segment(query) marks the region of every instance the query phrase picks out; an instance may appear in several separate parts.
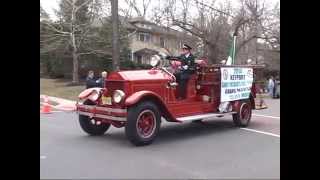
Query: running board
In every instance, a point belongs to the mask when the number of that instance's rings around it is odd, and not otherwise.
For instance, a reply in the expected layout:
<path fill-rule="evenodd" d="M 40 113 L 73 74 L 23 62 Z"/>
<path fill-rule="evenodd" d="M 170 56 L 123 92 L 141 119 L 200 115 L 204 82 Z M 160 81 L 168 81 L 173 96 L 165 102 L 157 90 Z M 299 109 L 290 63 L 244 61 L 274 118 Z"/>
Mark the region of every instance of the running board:
<path fill-rule="evenodd" d="M 216 117 L 222 117 L 226 115 L 231 115 L 237 113 L 235 112 L 230 112 L 226 113 L 211 113 L 196 115 L 191 116 L 187 116 L 176 118 L 178 121 L 190 121 L 199 120 L 210 119 Z"/>

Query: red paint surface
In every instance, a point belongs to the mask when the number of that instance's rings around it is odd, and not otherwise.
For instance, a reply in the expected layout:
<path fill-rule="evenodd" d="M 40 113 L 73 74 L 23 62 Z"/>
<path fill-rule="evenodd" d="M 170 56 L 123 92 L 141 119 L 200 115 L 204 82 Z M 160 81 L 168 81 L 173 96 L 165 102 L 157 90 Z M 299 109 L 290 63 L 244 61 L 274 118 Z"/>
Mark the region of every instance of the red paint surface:
<path fill-rule="evenodd" d="M 125 100 L 118 104 L 112 102 L 112 105 L 104 105 L 100 104 L 100 106 L 104 106 L 112 108 L 129 108 L 134 104 L 139 102 L 144 99 L 151 99 L 162 105 L 166 114 L 171 120 L 175 121 L 175 118 L 183 116 L 193 115 L 213 112 L 217 112 L 220 101 L 220 69 L 221 65 L 216 65 L 208 66 L 205 61 L 198 62 L 203 66 L 198 66 L 197 71 L 189 80 L 187 88 L 187 98 L 183 100 L 177 100 L 176 98 L 178 94 L 177 89 L 169 86 L 168 83 L 172 81 L 171 77 L 164 72 L 158 69 L 113 72 L 108 75 L 106 82 L 106 87 L 109 91 L 105 91 L 104 96 L 112 97 L 114 91 L 119 89 L 125 92 Z M 208 102 L 204 102 L 202 96 L 205 95 L 211 98 Z M 252 92 L 255 98 L 255 88 L 252 88 Z M 235 107 L 239 109 L 239 104 L 235 102 Z M 233 66 L 236 67 L 250 67 L 248 66 Z M 200 89 L 196 89 L 197 85 L 200 85 Z"/>

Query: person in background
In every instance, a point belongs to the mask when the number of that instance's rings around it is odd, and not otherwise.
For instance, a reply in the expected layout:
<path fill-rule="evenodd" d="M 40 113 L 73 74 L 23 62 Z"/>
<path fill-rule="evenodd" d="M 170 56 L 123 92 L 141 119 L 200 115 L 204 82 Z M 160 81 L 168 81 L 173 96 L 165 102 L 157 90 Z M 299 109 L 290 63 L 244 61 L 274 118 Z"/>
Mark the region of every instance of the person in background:
<path fill-rule="evenodd" d="M 279 98 L 279 92 L 280 84 L 279 75 L 275 77 L 277 78 L 274 79 L 274 84 L 275 84 L 274 88 L 273 97 L 276 98 L 274 99 Z"/>
<path fill-rule="evenodd" d="M 96 81 L 99 85 L 99 87 L 104 88 L 105 86 L 105 80 L 107 76 L 107 72 L 105 71 L 104 70 L 101 74 L 101 78 L 100 78 Z"/>
<path fill-rule="evenodd" d="M 273 97 L 275 100 L 276 96 L 277 82 L 275 78 L 273 80 L 274 84 L 273 91 Z"/>
<path fill-rule="evenodd" d="M 88 73 L 88 75 L 86 79 L 86 89 L 92 88 L 94 87 L 98 87 L 99 85 L 94 79 L 94 71 L 90 70 Z"/>
<path fill-rule="evenodd" d="M 274 89 L 275 85 L 273 76 L 272 75 L 269 79 L 268 84 L 268 89 L 270 97 L 273 98 L 274 96 Z"/>

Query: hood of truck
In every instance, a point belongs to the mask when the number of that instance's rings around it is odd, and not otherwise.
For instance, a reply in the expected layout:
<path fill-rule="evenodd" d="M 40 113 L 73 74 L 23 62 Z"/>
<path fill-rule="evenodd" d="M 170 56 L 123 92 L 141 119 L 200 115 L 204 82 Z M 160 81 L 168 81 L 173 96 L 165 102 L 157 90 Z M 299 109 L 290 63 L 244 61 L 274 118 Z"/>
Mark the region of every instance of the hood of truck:
<path fill-rule="evenodd" d="M 110 80 L 121 80 L 128 81 L 153 80 L 169 80 L 171 77 L 164 72 L 163 72 L 160 70 L 133 70 L 129 71 L 122 71 L 112 72 L 108 75 L 107 79 Z"/>

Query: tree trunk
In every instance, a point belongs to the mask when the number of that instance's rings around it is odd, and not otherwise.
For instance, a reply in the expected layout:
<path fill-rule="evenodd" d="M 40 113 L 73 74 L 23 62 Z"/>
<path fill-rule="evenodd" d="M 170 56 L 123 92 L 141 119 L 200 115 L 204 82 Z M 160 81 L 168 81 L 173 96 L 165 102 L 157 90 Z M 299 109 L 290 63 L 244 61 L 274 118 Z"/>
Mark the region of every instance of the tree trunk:
<path fill-rule="evenodd" d="M 217 62 L 217 54 L 216 50 L 217 50 L 216 46 L 210 45 L 212 44 L 207 44 L 208 49 L 208 53 L 209 63 L 214 64 L 218 63 Z"/>
<path fill-rule="evenodd" d="M 73 51 L 72 56 L 73 54 L 73 78 L 72 83 L 75 84 L 79 83 L 78 70 L 79 67 L 78 62 L 78 56 L 76 52 L 77 51 Z"/>
<path fill-rule="evenodd" d="M 208 46 L 205 41 L 202 41 L 203 45 L 203 52 L 202 56 L 204 57 L 208 57 Z"/>
<path fill-rule="evenodd" d="M 72 50 L 73 64 L 73 73 L 72 75 L 73 79 L 72 83 L 77 84 L 75 83 L 79 83 L 78 70 L 79 66 L 78 63 L 78 59 L 77 48 L 75 40 L 75 36 L 74 33 L 71 33 L 72 46 L 73 52 Z"/>
<path fill-rule="evenodd" d="M 111 0 L 112 12 L 112 33 L 113 31 L 112 40 L 112 49 L 113 47 L 112 54 L 112 66 L 114 71 L 118 71 L 120 69 L 119 64 L 119 34 L 118 11 L 118 0 Z"/>
<path fill-rule="evenodd" d="M 72 79 L 73 77 L 72 83 L 75 84 L 79 83 L 78 70 L 79 67 L 78 62 L 77 46 L 75 36 L 75 28 L 74 26 L 76 18 L 75 11 L 75 5 L 76 1 L 73 1 L 72 7 L 71 18 L 70 29 L 71 31 L 70 36 L 72 44 L 72 48 L 73 64 L 73 70 Z"/>

